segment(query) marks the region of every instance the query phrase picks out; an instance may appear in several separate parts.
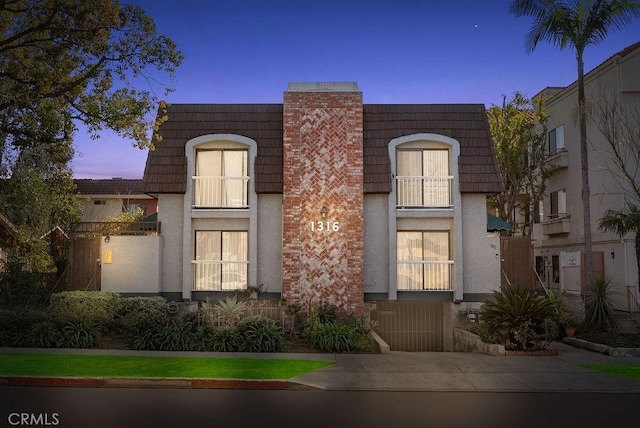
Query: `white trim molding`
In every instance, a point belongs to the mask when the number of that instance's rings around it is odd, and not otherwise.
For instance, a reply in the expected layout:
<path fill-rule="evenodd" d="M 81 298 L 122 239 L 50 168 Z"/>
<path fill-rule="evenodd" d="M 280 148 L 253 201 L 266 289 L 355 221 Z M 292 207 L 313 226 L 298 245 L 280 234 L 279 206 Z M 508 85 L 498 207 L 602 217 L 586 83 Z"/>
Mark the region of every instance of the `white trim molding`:
<path fill-rule="evenodd" d="M 234 134 L 208 134 L 193 138 L 185 144 L 185 153 L 187 164 L 186 190 L 184 197 L 183 240 L 183 250 L 182 295 L 184 300 L 190 300 L 192 291 L 191 261 L 194 256 L 194 247 L 195 231 L 193 227 L 193 218 L 229 219 L 249 218 L 248 242 L 249 250 L 248 285 L 255 285 L 257 280 L 257 227 L 258 205 L 257 195 L 255 191 L 255 173 L 254 166 L 257 153 L 257 142 L 245 136 Z M 192 207 L 193 195 L 193 178 L 195 171 L 196 149 L 213 149 L 214 148 L 249 148 L 248 163 L 249 185 L 248 190 L 249 210 L 197 210 Z"/>
<path fill-rule="evenodd" d="M 453 252 L 454 266 L 453 301 L 462 301 L 464 292 L 463 285 L 463 258 L 462 202 L 460 190 L 458 160 L 460 153 L 460 144 L 457 140 L 444 135 L 429 133 L 419 133 L 399 137 L 389 141 L 388 149 L 391 165 L 391 190 L 388 201 L 389 213 L 389 285 L 388 296 L 389 300 L 397 300 L 398 293 L 397 286 L 397 219 L 401 217 L 422 218 L 428 219 L 439 218 L 453 218 Z M 449 160 L 450 175 L 453 176 L 452 187 L 452 208 L 435 210 L 418 208 L 405 211 L 397 209 L 396 202 L 397 198 L 396 179 L 396 153 L 398 148 L 448 149 L 450 153 Z"/>

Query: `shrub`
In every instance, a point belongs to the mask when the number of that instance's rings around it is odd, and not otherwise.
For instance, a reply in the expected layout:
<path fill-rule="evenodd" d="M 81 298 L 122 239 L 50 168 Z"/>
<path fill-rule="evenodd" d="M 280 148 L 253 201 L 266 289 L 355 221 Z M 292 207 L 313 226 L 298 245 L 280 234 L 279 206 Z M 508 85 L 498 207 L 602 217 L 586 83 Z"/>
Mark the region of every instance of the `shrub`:
<path fill-rule="evenodd" d="M 530 350 L 543 349 L 548 345 L 550 330 L 548 319 L 553 319 L 555 312 L 553 304 L 545 298 L 537 295 L 534 289 L 513 285 L 503 286 L 500 291 L 494 291 L 483 305 L 480 314 L 481 322 L 476 329 L 484 342 L 503 344 L 507 350 Z"/>
<path fill-rule="evenodd" d="M 137 332 L 151 330 L 160 325 L 166 325 L 168 318 L 165 299 L 161 297 L 133 297 L 131 298 L 121 298 L 117 300 L 114 318 L 117 326 L 125 332 L 130 335 L 136 334 Z"/>
<path fill-rule="evenodd" d="M 213 330 L 205 344 L 206 350 L 216 352 L 234 352 L 240 349 L 242 342 L 242 337 L 236 328 L 230 327 L 224 327 L 224 328 Z"/>
<path fill-rule="evenodd" d="M 617 332 L 619 328 L 617 320 L 614 313 L 615 306 L 612 300 L 612 296 L 616 294 L 613 290 L 614 286 L 613 282 L 601 278 L 594 281 L 589 288 L 590 293 L 586 295 L 585 304 L 585 312 L 584 329 L 596 332 L 605 332 L 610 331 Z"/>
<path fill-rule="evenodd" d="M 311 331 L 310 340 L 313 346 L 325 352 L 347 352 L 354 348 L 361 334 L 352 326 L 348 324 L 320 323 Z"/>
<path fill-rule="evenodd" d="M 29 306 L 45 306 L 48 295 L 48 288 L 40 279 L 38 274 L 23 270 L 23 265 L 15 259 L 11 259 L 6 263 L 4 272 L 0 272 L 0 305 L 11 308 Z"/>
<path fill-rule="evenodd" d="M 187 351 L 197 348 L 196 341 L 197 335 L 191 324 L 176 320 L 171 320 L 170 322 L 156 326 L 146 331 L 137 330 L 132 336 L 132 345 L 134 349 L 139 350 Z"/>
<path fill-rule="evenodd" d="M 70 348 L 92 348 L 94 345 L 98 336 L 98 330 L 94 324 L 88 322 L 76 321 L 70 321 L 60 329 L 61 334 L 57 343 L 59 347 Z"/>
<path fill-rule="evenodd" d="M 61 336 L 58 326 L 54 323 L 50 321 L 42 321 L 34 324 L 22 334 L 17 334 L 14 339 L 14 346 L 45 348 L 55 348 Z"/>
<path fill-rule="evenodd" d="M 98 291 L 63 291 L 65 292 L 55 293 L 50 297 L 50 309 L 54 321 L 63 325 L 69 322 L 86 322 L 93 323 L 98 326 L 105 326 L 113 321 L 116 307 L 119 298 L 117 293 Z"/>
<path fill-rule="evenodd" d="M 258 315 L 243 319 L 238 323 L 236 327 L 241 338 L 240 350 L 248 352 L 276 352 L 282 349 L 284 342 L 284 334 L 281 328 L 277 326 L 273 320 L 264 316 Z"/>

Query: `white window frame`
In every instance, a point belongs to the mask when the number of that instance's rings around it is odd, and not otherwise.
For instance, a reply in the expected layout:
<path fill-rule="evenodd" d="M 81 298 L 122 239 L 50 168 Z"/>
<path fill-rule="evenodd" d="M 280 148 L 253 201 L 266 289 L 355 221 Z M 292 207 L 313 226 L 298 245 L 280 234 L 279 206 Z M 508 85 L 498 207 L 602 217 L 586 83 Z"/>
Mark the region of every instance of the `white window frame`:
<path fill-rule="evenodd" d="M 449 231 L 437 230 L 403 230 L 397 232 L 396 244 L 397 282 L 397 291 L 451 291 L 453 287 L 453 280 L 454 262 L 451 251 L 451 235 Z M 446 240 L 440 242 L 446 242 L 446 255 L 432 252 L 431 256 L 427 253 L 429 249 L 424 246 L 430 234 L 434 237 L 439 234 L 439 239 L 446 235 Z M 407 240 L 401 236 L 410 234 L 420 238 L 420 245 L 413 248 L 406 244 Z M 414 281 L 413 287 L 407 279 L 410 275 L 420 280 Z"/>
<path fill-rule="evenodd" d="M 449 208 L 453 206 L 452 191 L 453 177 L 450 172 L 450 153 L 448 149 L 416 148 L 398 148 L 396 155 L 396 206 L 402 208 Z M 414 174 L 402 174 L 400 166 L 401 155 L 408 153 L 419 153 L 419 166 Z M 438 174 L 426 174 L 427 165 L 429 161 L 428 156 L 435 153 L 446 155 L 444 169 L 441 164 L 432 169 L 445 171 Z"/>
<path fill-rule="evenodd" d="M 564 128 L 562 124 L 548 132 L 548 143 L 549 155 L 551 156 L 555 154 L 559 153 L 565 150 L 564 137 Z"/>
<path fill-rule="evenodd" d="M 215 209 L 219 208 L 228 209 L 249 209 L 249 153 L 248 149 L 208 148 L 196 150 L 195 170 L 195 174 L 192 178 L 193 182 L 193 208 L 200 209 Z M 205 175 L 199 169 L 199 160 L 207 153 L 220 153 L 219 175 Z M 242 165 L 238 168 L 242 171 L 240 175 L 229 175 L 225 170 L 226 163 L 225 160 L 225 153 L 242 153 Z M 238 187 L 240 185 L 240 194 L 234 194 L 233 189 Z"/>
<path fill-rule="evenodd" d="M 194 244 L 194 260 L 192 260 L 193 280 L 192 287 L 192 291 L 217 291 L 238 290 L 247 289 L 248 281 L 249 262 L 248 257 L 248 231 L 224 230 L 199 230 L 195 231 Z M 220 239 L 220 256 L 215 258 L 206 258 L 198 253 L 199 243 L 199 236 L 204 239 L 205 234 L 211 235 L 208 239 Z M 243 241 L 241 244 L 244 250 L 244 258 L 240 258 L 232 257 L 228 248 L 230 244 L 229 239 L 235 234 L 241 234 Z M 206 278 L 216 278 L 215 282 Z M 228 279 L 235 279 L 238 281 L 231 281 Z M 219 237 L 215 235 L 219 233 Z"/>
<path fill-rule="evenodd" d="M 553 219 L 562 218 L 567 216 L 566 191 L 566 189 L 561 189 L 550 193 L 549 197 L 550 199 L 550 213 L 548 217 L 549 219 Z M 554 204 L 556 206 L 555 213 L 554 210 Z M 554 199 L 556 200 L 555 204 L 553 203 Z"/>

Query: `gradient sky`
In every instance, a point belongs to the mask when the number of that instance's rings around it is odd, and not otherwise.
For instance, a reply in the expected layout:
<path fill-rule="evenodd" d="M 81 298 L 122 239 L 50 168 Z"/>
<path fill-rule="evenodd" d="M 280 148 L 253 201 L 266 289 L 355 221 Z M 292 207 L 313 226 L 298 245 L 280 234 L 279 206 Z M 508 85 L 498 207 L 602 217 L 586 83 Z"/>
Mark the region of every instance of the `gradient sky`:
<path fill-rule="evenodd" d="M 508 13 L 509 0 L 296 0 L 133 0 L 155 20 L 158 31 L 174 39 L 185 56 L 174 82 L 166 82 L 177 89 L 165 99 L 172 103 L 281 103 L 283 93 L 289 81 L 356 81 L 366 103 L 480 103 L 489 106 L 501 103 L 502 97 L 520 91 L 531 97 L 547 86 L 566 86 L 577 79 L 575 53 L 544 43 L 529 55 L 525 50 L 524 39 L 532 21 L 529 17 L 516 18 Z M 133 147 L 131 142 L 106 131 L 99 140 L 91 140 L 81 131 L 75 136 L 76 158 L 72 164 L 76 178 L 142 178 L 147 152 Z M 618 51 L 640 40 L 640 21 L 621 31 L 613 31 L 604 43 L 585 51 L 585 70 L 590 70 Z M 155 90 L 162 99 L 163 88 L 159 86 Z"/>

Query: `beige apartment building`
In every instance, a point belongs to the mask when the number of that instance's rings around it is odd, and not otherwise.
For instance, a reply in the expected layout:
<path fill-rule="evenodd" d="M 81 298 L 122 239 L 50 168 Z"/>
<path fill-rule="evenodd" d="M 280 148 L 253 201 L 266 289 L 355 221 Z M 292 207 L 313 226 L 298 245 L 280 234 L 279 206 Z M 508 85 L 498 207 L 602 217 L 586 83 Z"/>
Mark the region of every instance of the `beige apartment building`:
<path fill-rule="evenodd" d="M 601 231 L 598 226 L 607 209 L 620 210 L 628 203 L 640 203 L 625 181 L 613 151 L 605 135 L 600 129 L 602 121 L 597 118 L 598 108 L 604 105 L 604 100 L 617 106 L 627 116 L 635 114 L 635 127 L 637 131 L 640 108 L 640 41 L 615 54 L 585 75 L 585 90 L 590 110 L 594 115 L 589 119 L 587 127 L 591 210 L 591 227 L 594 256 L 594 274 L 610 279 L 615 285 L 617 293 L 616 300 L 625 307 L 638 296 L 638 276 L 634 244 L 635 234 L 631 233 L 622 238 L 614 233 Z M 549 114 L 548 131 L 548 149 L 553 163 L 558 167 L 556 174 L 548 181 L 546 194 L 540 206 L 540 220 L 534 227 L 532 235 L 536 270 L 548 286 L 565 290 L 577 297 L 584 293 L 584 237 L 579 126 L 577 116 L 577 81 L 564 88 L 548 88 L 540 93 L 551 97 L 545 102 Z M 616 143 L 623 153 L 628 153 L 631 147 L 640 145 L 636 134 L 636 141 L 630 141 L 618 135 Z M 629 170 L 635 175 L 638 165 L 629 158 L 625 159 Z M 622 124 L 622 120 L 615 120 L 618 125 Z"/>

